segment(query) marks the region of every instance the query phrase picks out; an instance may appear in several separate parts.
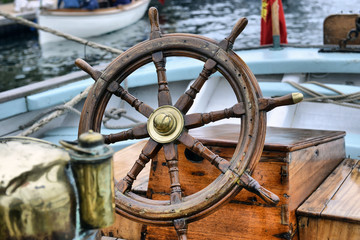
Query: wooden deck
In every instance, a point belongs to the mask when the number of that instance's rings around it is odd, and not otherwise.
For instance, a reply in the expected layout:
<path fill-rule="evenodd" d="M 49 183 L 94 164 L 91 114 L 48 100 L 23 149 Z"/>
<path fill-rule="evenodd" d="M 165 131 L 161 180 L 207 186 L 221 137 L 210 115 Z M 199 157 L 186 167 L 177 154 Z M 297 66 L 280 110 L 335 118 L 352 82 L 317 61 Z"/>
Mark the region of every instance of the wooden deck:
<path fill-rule="evenodd" d="M 359 239 L 360 233 L 360 203 L 359 199 L 360 189 L 360 160 L 352 159 L 345 159 L 336 169 L 300 207 L 297 211 L 299 222 L 299 229 L 300 239 L 322 240 L 331 239 L 347 240 L 354 239 Z"/>

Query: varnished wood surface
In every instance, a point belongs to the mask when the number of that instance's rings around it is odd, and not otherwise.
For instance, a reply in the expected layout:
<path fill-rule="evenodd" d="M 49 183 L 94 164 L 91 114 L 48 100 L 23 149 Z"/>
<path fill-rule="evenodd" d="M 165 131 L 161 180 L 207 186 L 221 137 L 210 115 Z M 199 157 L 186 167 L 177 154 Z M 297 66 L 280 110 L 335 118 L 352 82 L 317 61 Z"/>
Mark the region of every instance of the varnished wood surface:
<path fill-rule="evenodd" d="M 293 239 L 297 238 L 296 230 L 297 224 L 295 216 L 295 209 L 321 182 L 331 171 L 345 155 L 343 147 L 343 138 L 337 139 L 333 136 L 343 136 L 342 132 L 330 132 L 307 130 L 314 139 L 306 138 L 306 142 L 313 142 L 313 146 L 291 152 L 271 151 L 264 150 L 260 161 L 252 176 L 264 187 L 272 191 L 280 197 L 280 203 L 276 207 L 268 205 L 255 195 L 244 190 L 225 206 L 204 219 L 189 225 L 189 239 L 210 239 L 214 236 L 224 236 L 224 239 L 251 239 L 255 236 L 265 239 L 277 239 L 282 236 Z M 185 149 L 184 145 L 179 145 L 179 177 L 184 195 L 190 195 L 205 187 L 217 177 L 220 173 L 218 169 L 205 160 L 198 162 L 191 161 L 192 156 L 185 157 Z M 168 169 L 162 150 L 152 163 L 148 195 L 154 199 L 168 200 L 170 196 L 170 183 Z M 133 163 L 138 157 L 146 142 L 143 141 L 117 152 L 114 157 L 115 174 L 117 181 L 125 176 Z M 142 229 L 142 225 L 117 216 L 117 222 L 110 228 L 102 231 L 108 235 L 119 237 L 127 236 L 128 239 L 139 239 L 138 230 Z M 176 234 L 173 228 L 147 226 L 147 239 L 176 239 Z M 146 190 L 150 164 L 142 171 L 134 185 L 138 191 Z M 235 147 L 208 146 L 210 150 L 226 159 L 231 159 Z M 233 126 L 217 126 L 215 133 L 225 138 L 227 133 L 233 134 L 234 130 Z M 282 137 L 276 137 L 276 134 L 285 135 L 280 132 L 288 129 L 277 128 L 278 131 L 268 131 L 268 139 L 282 139 Z M 294 145 L 299 145 L 296 141 L 304 141 L 293 133 L 294 141 L 289 136 L 284 138 Z M 322 143 L 327 136 L 334 137 L 333 141 L 317 144 L 315 139 Z M 288 176 L 283 177 L 280 173 L 286 169 Z M 202 128 L 208 134 L 213 132 L 206 128 Z M 212 229 L 204 233 L 203 229 Z M 127 235 L 130 230 L 133 234 Z M 215 142 L 209 136 L 211 142 Z M 133 233 L 131 229 L 137 229 Z M 296 131 L 302 133 L 301 129 Z"/>
<path fill-rule="evenodd" d="M 340 188 L 336 193 L 331 199 L 322 213 L 322 217 L 331 219 L 332 218 L 336 219 L 340 221 L 349 221 L 354 222 L 360 224 L 360 166 L 359 161 L 358 163 L 347 178 Z"/>
<path fill-rule="evenodd" d="M 356 29 L 355 22 L 356 17 L 359 15 L 355 14 L 334 14 L 336 15 L 331 15 L 327 17 L 324 21 L 324 44 L 333 44 L 338 45 L 340 40 L 346 39 L 348 32 L 353 29 Z M 360 38 L 357 38 L 353 41 L 348 41 L 349 46 L 350 45 L 359 45 L 360 43 Z"/>
<path fill-rule="evenodd" d="M 116 180 L 118 181 L 125 177 L 135 162 L 138 158 L 141 151 L 146 144 L 146 140 L 134 144 L 119 151 L 115 153 L 113 157 L 114 161 L 114 175 Z M 134 183 L 133 188 L 136 191 L 146 191 L 149 177 L 150 164 L 147 164 L 143 171 L 138 175 L 137 179 Z"/>
<path fill-rule="evenodd" d="M 299 220 L 299 234 L 301 240 L 358 240 L 360 235 L 360 225 L 358 224 L 331 220 L 325 219 L 306 217 L 301 217 Z"/>
<path fill-rule="evenodd" d="M 272 163 L 268 161 L 258 165 L 254 172 L 253 177 L 258 180 L 261 179 L 261 185 L 269 189 L 280 197 L 280 202 L 278 206 L 271 206 L 255 195 L 244 190 L 226 205 L 205 218 L 188 225 L 188 239 L 220 239 L 224 240 L 233 239 L 254 239 L 254 234 L 260 239 L 267 239 L 273 235 L 281 233 L 287 234 L 289 227 L 286 225 L 282 225 L 275 228 L 269 223 L 278 222 L 282 214 L 282 206 L 287 200 L 282 193 L 287 191 L 287 186 L 279 184 L 281 177 L 279 173 L 281 168 L 285 161 Z M 186 158 L 184 153 L 185 149 L 184 145 L 179 145 L 179 166 L 180 180 L 182 184 L 183 193 L 186 195 L 192 194 L 204 188 L 219 175 L 219 171 L 207 161 L 195 162 Z M 149 183 L 149 195 L 154 199 L 169 199 L 170 191 L 170 182 L 168 179 L 168 170 L 162 152 L 160 152 L 151 169 L 151 173 Z M 156 240 L 176 239 L 176 233 L 172 227 L 165 227 L 147 226 L 147 232 L 146 239 Z M 232 157 L 234 148 L 212 147 L 208 147 L 214 152 L 218 153 L 222 157 L 228 159 Z M 272 174 L 274 170 L 278 174 Z M 263 211 L 265 207 L 267 211 Z"/>
<path fill-rule="evenodd" d="M 360 167 L 359 160 L 349 159 L 345 159 L 317 190 L 301 205 L 297 212 L 301 216 L 306 216 L 310 217 L 330 219 L 334 220 L 352 222 L 360 224 Z"/>
<path fill-rule="evenodd" d="M 289 204 L 289 210 L 294 213 L 296 209 L 305 199 L 305 198 L 311 194 L 338 165 L 345 157 L 344 137 L 327 143 L 312 146 L 303 151 L 294 151 L 291 156 L 289 167 L 289 181 L 292 183 L 289 188 L 292 200 Z"/>
<path fill-rule="evenodd" d="M 264 150 L 289 152 L 294 151 L 311 146 L 315 144 L 319 144 L 331 141 L 345 136 L 345 132 L 341 131 L 332 131 L 314 130 L 304 129 L 284 128 L 268 127 L 265 141 Z M 233 147 L 239 142 L 239 136 L 240 126 L 235 124 L 224 124 L 222 125 L 218 125 L 191 130 L 190 133 L 204 144 L 209 145 Z"/>
<path fill-rule="evenodd" d="M 318 186 L 342 160 L 345 156 L 343 132 L 331 132 L 311 130 L 305 130 L 308 136 L 303 138 L 297 136 L 295 132 L 302 134 L 302 130 L 297 130 L 286 136 L 287 129 L 278 128 L 277 131 L 268 131 L 268 139 L 282 139 L 284 145 L 281 149 L 296 149 L 298 150 L 285 152 L 264 150 L 260 162 L 255 169 L 252 175 L 260 184 L 280 197 L 280 203 L 276 206 L 270 206 L 255 195 L 244 190 L 226 205 L 211 215 L 199 221 L 189 224 L 188 233 L 189 239 L 237 239 L 297 239 L 297 222 L 295 214 L 296 209 Z M 191 156 L 185 157 L 185 147 L 179 144 L 179 165 L 180 179 L 184 195 L 191 194 L 205 187 L 219 175 L 217 169 L 205 160 L 197 162 Z M 148 195 L 155 199 L 169 199 L 170 191 L 170 182 L 168 178 L 168 170 L 162 152 L 156 159 L 151 170 Z M 234 126 L 216 126 L 211 129 L 201 128 L 205 130 L 206 142 L 221 146 L 207 145 L 209 149 L 223 158 L 228 159 L 232 157 L 235 147 L 225 147 L 220 144 L 214 144 L 221 139 L 226 139 L 228 134 L 234 136 Z M 147 239 L 175 239 L 176 233 L 172 228 L 147 226 Z M 308 146 L 303 148 L 285 146 L 285 141 L 294 146 Z M 193 130 L 190 134 L 195 135 Z"/>

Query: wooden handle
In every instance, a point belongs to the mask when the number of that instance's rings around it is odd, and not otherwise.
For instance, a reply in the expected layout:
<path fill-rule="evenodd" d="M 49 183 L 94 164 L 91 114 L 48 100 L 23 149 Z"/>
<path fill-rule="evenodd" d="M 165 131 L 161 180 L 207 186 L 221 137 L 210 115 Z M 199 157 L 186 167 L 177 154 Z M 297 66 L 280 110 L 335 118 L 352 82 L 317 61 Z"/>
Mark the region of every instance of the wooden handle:
<path fill-rule="evenodd" d="M 77 66 L 81 69 L 87 73 L 96 81 L 97 81 L 100 76 L 101 76 L 102 72 L 95 69 L 91 66 L 85 61 L 82 59 L 79 58 L 75 60 L 76 67 Z"/>
<path fill-rule="evenodd" d="M 159 22 L 159 17 L 157 8 L 153 7 L 151 7 L 148 12 L 149 19 L 151 27 L 150 38 L 151 39 L 153 39 L 161 37 L 160 27 Z"/>
<path fill-rule="evenodd" d="M 293 93 L 281 97 L 273 98 L 267 98 L 259 99 L 259 104 L 260 110 L 270 111 L 271 110 L 277 107 L 282 106 L 295 104 L 302 101 L 303 99 L 303 94 L 301 93 Z"/>
<path fill-rule="evenodd" d="M 267 203 L 272 205 L 276 205 L 280 201 L 279 197 L 270 191 L 264 188 L 254 179 L 249 175 L 250 174 L 245 173 L 240 177 L 240 185 L 249 191 L 257 195 L 261 198 Z"/>
<path fill-rule="evenodd" d="M 240 18 L 235 25 L 232 30 L 228 37 L 226 38 L 231 44 L 232 45 L 235 41 L 236 39 L 244 29 L 246 26 L 248 22 L 249 21 L 245 18 Z"/>
<path fill-rule="evenodd" d="M 278 0 L 277 0 L 272 4 L 271 9 L 272 26 L 272 30 L 273 36 L 280 36 L 280 31 L 279 14 L 279 7 Z"/>

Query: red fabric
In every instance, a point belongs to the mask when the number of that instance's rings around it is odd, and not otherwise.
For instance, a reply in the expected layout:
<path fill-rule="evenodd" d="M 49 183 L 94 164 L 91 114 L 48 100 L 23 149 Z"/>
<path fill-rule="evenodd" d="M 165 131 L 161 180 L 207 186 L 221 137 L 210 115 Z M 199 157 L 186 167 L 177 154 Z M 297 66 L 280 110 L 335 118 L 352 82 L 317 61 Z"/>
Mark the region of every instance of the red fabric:
<path fill-rule="evenodd" d="M 165 0 L 158 0 L 163 6 L 165 4 Z"/>
<path fill-rule="evenodd" d="M 275 1 L 278 1 L 279 7 L 279 12 L 280 32 L 280 41 L 283 45 L 287 43 L 287 36 L 285 18 L 283 9 L 282 2 L 281 0 L 262 0 L 261 21 L 261 28 L 260 45 L 273 44 L 272 29 L 271 7 Z"/>

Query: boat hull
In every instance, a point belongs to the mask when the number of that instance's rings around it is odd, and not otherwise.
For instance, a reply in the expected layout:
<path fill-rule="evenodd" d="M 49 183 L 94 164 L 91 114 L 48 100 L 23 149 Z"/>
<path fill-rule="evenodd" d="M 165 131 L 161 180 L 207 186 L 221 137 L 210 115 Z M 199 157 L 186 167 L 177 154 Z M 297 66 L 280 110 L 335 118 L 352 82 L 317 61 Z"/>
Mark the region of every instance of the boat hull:
<path fill-rule="evenodd" d="M 91 11 L 83 10 L 63 9 L 65 10 L 43 10 L 38 13 L 38 20 L 40 25 L 48 27 L 60 32 L 69 34 L 78 37 L 85 38 L 93 36 L 96 36 L 115 31 L 128 26 L 136 22 L 141 19 L 148 7 L 150 0 L 140 0 L 124 6 L 105 9 L 99 9 Z M 41 45 L 49 42 L 54 42 L 63 40 L 63 38 L 57 36 L 43 31 L 39 31 L 39 41 Z"/>

